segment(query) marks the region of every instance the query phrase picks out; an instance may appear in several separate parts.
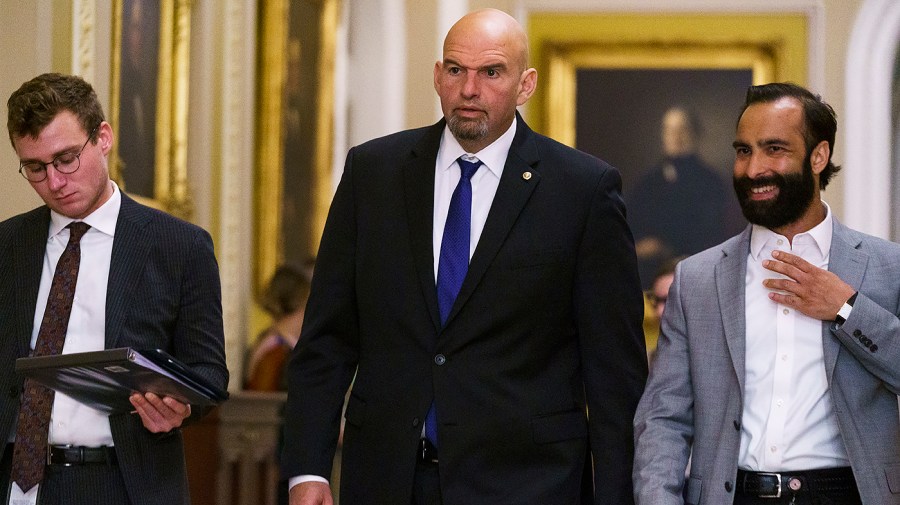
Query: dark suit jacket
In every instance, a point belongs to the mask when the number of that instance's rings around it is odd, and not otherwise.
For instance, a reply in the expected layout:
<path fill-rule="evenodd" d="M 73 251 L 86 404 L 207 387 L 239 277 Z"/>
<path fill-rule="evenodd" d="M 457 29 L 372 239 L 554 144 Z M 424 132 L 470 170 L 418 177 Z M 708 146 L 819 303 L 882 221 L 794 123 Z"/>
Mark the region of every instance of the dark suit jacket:
<path fill-rule="evenodd" d="M 107 293 L 105 347 L 163 348 L 221 388 L 226 387 L 229 375 L 225 365 L 220 282 L 211 239 L 208 233 L 195 226 L 140 204 L 123 193 L 112 253 Z M 15 358 L 28 356 L 50 217 L 48 207 L 41 207 L 0 223 L 0 369 L 4 370 L 0 377 L 0 433 L 11 434 L 18 412 L 23 380 L 13 373 Z M 185 504 L 189 502 L 180 429 L 160 436 L 145 430 L 138 415 L 124 414 L 109 417 L 119 463 L 131 501 L 134 505 L 160 505 Z M 195 409 L 194 417 L 201 415 L 200 409 Z"/>
<path fill-rule="evenodd" d="M 625 504 L 632 501 L 630 471 L 633 454 L 630 423 L 646 378 L 646 358 L 641 327 L 642 306 L 632 238 L 626 224 L 618 171 L 601 161 L 532 132 L 521 118 L 487 221 L 460 292 L 444 328 L 440 325 L 434 276 L 432 243 L 434 166 L 444 124 L 403 132 L 357 146 L 349 152 L 342 180 L 332 204 L 318 256 L 303 332 L 290 364 L 283 472 L 287 477 L 305 474 L 330 475 L 344 393 L 356 375 L 346 411 L 340 501 L 356 504 L 409 504 L 422 422 L 433 399 L 439 418 L 441 488 L 445 504 L 524 503 L 558 504 L 590 501 L 589 455 L 593 454 L 595 503 Z"/>

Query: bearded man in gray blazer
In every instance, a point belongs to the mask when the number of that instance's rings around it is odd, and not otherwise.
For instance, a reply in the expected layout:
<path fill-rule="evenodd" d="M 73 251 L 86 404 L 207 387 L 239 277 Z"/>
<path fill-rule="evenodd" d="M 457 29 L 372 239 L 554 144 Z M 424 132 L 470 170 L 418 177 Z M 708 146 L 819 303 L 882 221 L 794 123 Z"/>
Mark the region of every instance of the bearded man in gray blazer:
<path fill-rule="evenodd" d="M 850 229 L 838 222 L 819 195 L 839 168 L 831 163 L 836 127 L 834 111 L 817 96 L 794 84 L 772 84 L 751 87 L 738 124 L 735 146 L 734 187 L 750 226 L 741 234 L 678 265 L 665 312 L 656 360 L 635 418 L 636 459 L 633 473 L 636 501 L 643 504 L 900 504 L 900 432 L 897 397 L 900 386 L 900 246 Z M 687 483 L 684 471 L 691 459 Z"/>

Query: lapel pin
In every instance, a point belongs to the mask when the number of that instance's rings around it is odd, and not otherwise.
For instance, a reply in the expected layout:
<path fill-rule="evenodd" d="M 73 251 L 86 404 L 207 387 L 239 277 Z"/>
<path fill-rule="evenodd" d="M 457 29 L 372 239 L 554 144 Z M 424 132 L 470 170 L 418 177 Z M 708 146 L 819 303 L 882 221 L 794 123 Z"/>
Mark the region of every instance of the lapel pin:
<path fill-rule="evenodd" d="M 522 173 L 522 178 L 527 181 L 531 179 L 532 175 L 532 173 L 527 171 Z"/>

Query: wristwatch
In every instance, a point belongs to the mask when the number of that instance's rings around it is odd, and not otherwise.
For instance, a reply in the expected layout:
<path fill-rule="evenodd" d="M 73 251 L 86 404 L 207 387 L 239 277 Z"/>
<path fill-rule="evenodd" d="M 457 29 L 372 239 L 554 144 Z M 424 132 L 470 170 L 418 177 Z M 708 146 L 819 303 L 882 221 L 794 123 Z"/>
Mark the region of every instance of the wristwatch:
<path fill-rule="evenodd" d="M 835 321 L 838 325 L 842 325 L 845 323 L 851 312 L 856 299 L 858 295 L 858 290 L 844 303 L 840 309 L 835 317 Z"/>

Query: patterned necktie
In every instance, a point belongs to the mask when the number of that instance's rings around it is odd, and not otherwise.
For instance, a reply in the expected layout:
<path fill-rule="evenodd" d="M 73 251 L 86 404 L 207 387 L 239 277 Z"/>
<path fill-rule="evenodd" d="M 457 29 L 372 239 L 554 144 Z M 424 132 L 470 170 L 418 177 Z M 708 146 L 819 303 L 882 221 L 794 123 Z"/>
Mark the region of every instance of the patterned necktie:
<path fill-rule="evenodd" d="M 461 170 L 460 180 L 451 197 L 441 245 L 437 279 L 437 292 L 441 324 L 445 324 L 467 272 L 469 262 L 472 194 L 471 179 L 481 165 L 481 161 L 470 162 L 461 158 L 457 160 Z M 437 448 L 437 427 L 435 407 L 433 402 L 425 419 L 425 436 Z"/>
<path fill-rule="evenodd" d="M 11 475 L 22 491 L 26 492 L 42 480 L 46 462 L 48 443 L 48 432 L 53 401 L 54 392 L 26 378 L 18 420 Z M 80 240 L 91 226 L 81 222 L 73 222 L 68 227 L 70 231 L 69 241 L 57 264 L 33 355 L 38 356 L 59 354 L 63 347 L 72 306 L 80 261 Z"/>

